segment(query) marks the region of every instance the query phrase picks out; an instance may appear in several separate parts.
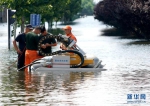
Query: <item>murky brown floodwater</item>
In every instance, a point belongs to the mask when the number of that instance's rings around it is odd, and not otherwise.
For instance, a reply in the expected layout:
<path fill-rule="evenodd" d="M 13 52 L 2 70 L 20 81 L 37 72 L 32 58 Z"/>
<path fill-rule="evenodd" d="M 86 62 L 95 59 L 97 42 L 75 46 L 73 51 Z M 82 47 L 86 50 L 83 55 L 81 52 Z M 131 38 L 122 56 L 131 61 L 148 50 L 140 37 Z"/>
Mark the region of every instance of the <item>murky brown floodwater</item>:
<path fill-rule="evenodd" d="M 75 20 L 76 24 L 72 25 L 74 34 L 78 40 L 78 44 L 86 53 L 95 55 L 99 57 L 103 62 L 107 71 L 97 72 L 68 72 L 42 73 L 33 73 L 25 77 L 23 72 L 17 72 L 14 62 L 16 61 L 16 53 L 12 50 L 8 52 L 7 41 L 7 37 L 6 26 L 0 25 L 0 106 L 8 106 L 12 105 L 14 106 L 18 105 L 35 106 L 35 105 L 42 106 L 150 106 L 150 49 L 150 44 L 141 42 L 137 39 L 121 39 L 116 36 L 112 37 L 108 36 L 102 36 L 108 34 L 101 31 L 109 28 L 96 20 L 95 21 L 91 15 L 90 17 L 83 18 Z M 133 98 L 131 99 L 127 99 L 127 94 L 132 94 L 133 97 L 135 93 L 136 94 L 143 94 L 146 96 L 145 100 L 139 97 L 138 99 Z M 127 103 L 128 100 L 137 101 L 137 100 L 146 101 L 146 103 Z M 64 25 L 58 25 L 58 28 L 62 28 Z M 11 66 L 11 68 L 7 67 Z"/>

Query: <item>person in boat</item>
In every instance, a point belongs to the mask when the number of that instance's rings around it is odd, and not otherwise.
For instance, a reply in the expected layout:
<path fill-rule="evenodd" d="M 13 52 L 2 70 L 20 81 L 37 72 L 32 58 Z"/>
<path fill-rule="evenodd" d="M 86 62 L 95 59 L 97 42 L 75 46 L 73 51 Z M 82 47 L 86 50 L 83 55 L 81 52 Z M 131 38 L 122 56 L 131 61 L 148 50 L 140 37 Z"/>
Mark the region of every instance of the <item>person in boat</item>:
<path fill-rule="evenodd" d="M 63 28 L 62 28 L 65 32 L 66 36 L 73 40 L 75 40 L 77 43 L 77 41 L 76 37 L 72 34 L 72 27 L 68 25 L 66 26 Z M 60 47 L 62 50 L 66 50 L 67 48 L 66 49 L 65 44 L 64 46 L 62 42 L 60 45 Z"/>
<path fill-rule="evenodd" d="M 52 53 L 52 46 L 57 46 L 57 42 L 56 42 L 55 38 L 50 38 L 46 39 L 42 42 L 41 47 L 43 52 L 46 53 Z M 39 36 L 39 40 L 44 37 L 46 36 L 53 35 L 49 33 L 46 31 L 46 30 L 45 26 L 41 26 L 41 35 Z M 39 54 L 40 56 L 44 56 L 40 53 Z"/>
<path fill-rule="evenodd" d="M 27 33 L 32 31 L 33 29 L 32 25 L 29 24 L 25 26 L 24 32 L 18 35 L 13 41 L 13 45 L 18 55 L 17 68 L 18 69 L 19 69 L 24 66 L 25 60 L 25 54 L 26 48 L 25 37 Z M 18 41 L 18 46 L 17 44 Z"/>
<path fill-rule="evenodd" d="M 37 35 L 41 33 L 41 28 L 42 27 L 38 26 L 36 27 L 35 27 L 33 31 L 26 34 L 26 45 L 25 60 L 25 65 L 28 65 L 35 60 L 39 58 L 40 58 L 37 52 L 38 48 L 39 36 Z"/>

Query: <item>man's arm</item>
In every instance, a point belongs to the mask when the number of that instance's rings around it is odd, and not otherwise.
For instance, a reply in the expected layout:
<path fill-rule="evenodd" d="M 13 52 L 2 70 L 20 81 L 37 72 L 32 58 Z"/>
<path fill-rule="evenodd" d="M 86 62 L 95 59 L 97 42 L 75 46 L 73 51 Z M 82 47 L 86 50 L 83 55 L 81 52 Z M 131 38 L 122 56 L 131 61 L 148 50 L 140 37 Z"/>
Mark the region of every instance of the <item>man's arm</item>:
<path fill-rule="evenodd" d="M 16 40 L 14 40 L 13 43 L 13 45 L 15 49 L 17 52 L 17 53 L 21 54 L 22 53 L 19 49 L 17 45 Z"/>

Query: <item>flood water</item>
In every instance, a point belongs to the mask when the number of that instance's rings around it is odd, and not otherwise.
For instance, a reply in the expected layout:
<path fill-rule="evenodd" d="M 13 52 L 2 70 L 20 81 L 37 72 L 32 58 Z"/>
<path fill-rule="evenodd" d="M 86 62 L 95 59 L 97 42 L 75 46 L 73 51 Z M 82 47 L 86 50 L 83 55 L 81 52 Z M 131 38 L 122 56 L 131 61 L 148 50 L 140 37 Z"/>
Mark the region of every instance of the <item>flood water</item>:
<path fill-rule="evenodd" d="M 16 64 L 15 62 L 17 58 L 16 52 L 12 50 L 8 51 L 7 40 L 7 30 L 5 25 L 0 25 L 0 105 L 3 106 L 37 106 L 100 106 L 150 106 L 150 49 L 150 44 L 142 42 L 138 39 L 122 39 L 117 36 L 106 36 L 111 28 L 96 20 L 91 16 L 82 18 L 75 20 L 72 26 L 73 30 L 73 34 L 77 37 L 78 41 L 77 43 L 86 53 L 95 55 L 102 60 L 102 64 L 105 64 L 106 71 L 98 72 L 70 72 L 40 73 L 32 73 L 31 75 L 25 76 L 24 72 L 16 72 Z M 128 100 L 137 102 L 139 100 L 143 102 L 137 103 L 129 103 Z M 61 28 L 65 26 L 60 24 L 56 27 Z M 144 98 L 140 98 L 142 93 L 144 94 Z M 132 98 L 128 99 L 128 95 L 132 95 Z M 135 98 L 134 95 L 139 95 L 139 98 Z"/>

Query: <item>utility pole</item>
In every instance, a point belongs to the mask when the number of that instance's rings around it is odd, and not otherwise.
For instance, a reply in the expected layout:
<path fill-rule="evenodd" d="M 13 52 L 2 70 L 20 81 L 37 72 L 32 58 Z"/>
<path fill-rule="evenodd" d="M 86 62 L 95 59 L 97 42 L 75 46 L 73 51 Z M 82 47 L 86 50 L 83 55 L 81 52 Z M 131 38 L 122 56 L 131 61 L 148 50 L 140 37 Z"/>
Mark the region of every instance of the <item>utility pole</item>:
<path fill-rule="evenodd" d="M 7 9 L 7 18 L 8 32 L 8 48 L 10 51 L 11 43 L 11 29 L 10 25 L 12 25 L 15 21 L 16 19 L 13 17 L 16 12 L 17 11 L 13 10 Z"/>

